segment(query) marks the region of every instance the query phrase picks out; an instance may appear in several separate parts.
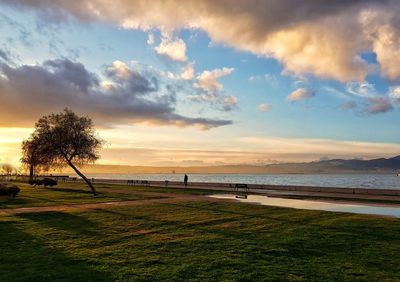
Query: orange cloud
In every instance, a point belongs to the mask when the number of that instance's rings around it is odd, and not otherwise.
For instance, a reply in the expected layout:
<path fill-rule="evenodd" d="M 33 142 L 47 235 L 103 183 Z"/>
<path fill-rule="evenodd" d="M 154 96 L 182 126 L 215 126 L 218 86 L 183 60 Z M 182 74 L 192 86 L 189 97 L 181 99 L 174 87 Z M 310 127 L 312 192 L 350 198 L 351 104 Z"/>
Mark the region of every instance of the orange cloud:
<path fill-rule="evenodd" d="M 294 91 L 289 95 L 288 95 L 286 99 L 290 101 L 296 101 L 300 100 L 309 99 L 315 96 L 314 92 L 311 91 L 311 90 L 304 88 L 298 88 L 298 89 Z"/>
<path fill-rule="evenodd" d="M 169 37 L 163 37 L 160 44 L 153 49 L 159 54 L 159 55 L 164 56 L 173 61 L 184 62 L 187 60 L 186 51 L 186 46 L 185 42 L 181 39 L 172 39 Z"/>

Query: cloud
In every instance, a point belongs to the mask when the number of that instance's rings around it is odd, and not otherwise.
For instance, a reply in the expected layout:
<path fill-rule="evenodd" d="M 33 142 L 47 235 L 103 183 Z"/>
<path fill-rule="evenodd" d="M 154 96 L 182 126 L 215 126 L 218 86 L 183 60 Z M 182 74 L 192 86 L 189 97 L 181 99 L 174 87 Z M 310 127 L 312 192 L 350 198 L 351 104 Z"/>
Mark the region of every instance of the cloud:
<path fill-rule="evenodd" d="M 371 98 L 368 98 L 367 101 L 366 113 L 370 114 L 374 114 L 383 113 L 390 111 L 393 108 L 391 103 L 389 99 L 385 97 L 375 97 Z"/>
<path fill-rule="evenodd" d="M 277 76 L 274 74 L 266 73 L 268 74 L 266 74 L 263 76 L 265 80 L 272 83 L 276 83 L 278 80 Z"/>
<path fill-rule="evenodd" d="M 104 74 L 108 80 L 100 82 L 97 75 L 88 71 L 81 63 L 73 62 L 67 59 L 59 59 L 55 60 L 49 60 L 40 65 L 24 65 L 16 67 L 12 67 L 4 63 L 0 64 L 1 73 L 0 78 L 0 98 L 1 126 L 32 126 L 33 121 L 45 114 L 62 110 L 64 107 L 68 107 L 82 114 L 86 114 L 94 118 L 97 124 L 111 126 L 119 124 L 145 123 L 151 125 L 171 125 L 180 127 L 193 126 L 205 129 L 231 124 L 231 121 L 205 118 L 189 117 L 178 114 L 175 109 L 176 97 L 174 86 L 161 81 L 160 75 L 154 71 L 145 70 L 141 71 L 120 61 L 116 61 L 107 67 Z"/>
<path fill-rule="evenodd" d="M 308 89 L 304 88 L 298 88 L 298 89 L 294 91 L 289 95 L 288 95 L 286 99 L 290 101 L 297 101 L 302 100 L 309 99 L 315 96 L 315 93 L 312 91 Z"/>
<path fill-rule="evenodd" d="M 253 75 L 248 78 L 248 79 L 250 82 L 261 81 L 267 82 L 271 85 L 277 84 L 278 82 L 278 77 L 276 75 L 268 73 L 267 73 L 262 76 L 260 75 Z"/>
<path fill-rule="evenodd" d="M 186 51 L 186 46 L 185 42 L 181 39 L 179 38 L 175 38 L 173 39 L 168 36 L 164 36 L 161 41 L 159 45 L 154 48 L 157 54 L 165 57 L 169 59 L 170 60 L 180 62 L 184 62 L 187 60 Z"/>
<path fill-rule="evenodd" d="M 341 91 L 340 91 L 333 87 L 329 86 L 323 86 L 321 89 L 325 92 L 329 94 L 331 94 L 336 97 L 340 99 L 348 99 L 349 94 Z"/>
<path fill-rule="evenodd" d="M 124 163 L 141 165 L 145 164 L 150 165 L 180 165 L 183 160 L 201 160 L 208 164 L 216 164 L 220 162 L 227 164 L 256 164 L 262 162 L 267 163 L 271 162 L 271 158 L 284 162 L 293 162 L 311 161 L 320 159 L 321 155 L 331 159 L 338 158 L 357 158 L 361 157 L 365 158 L 390 157 L 395 156 L 400 151 L 400 144 L 390 143 L 358 142 L 347 140 L 313 139 L 301 138 L 288 138 L 269 136 L 258 137 L 252 136 L 237 138 L 231 138 L 228 143 L 224 138 L 214 140 L 209 144 L 207 148 L 198 149 L 192 149 L 182 148 L 182 140 L 171 141 L 171 146 L 167 149 L 162 149 L 162 140 L 155 146 L 144 146 L 128 148 L 116 146 L 112 148 L 106 148 L 102 153 L 103 158 L 119 164 Z M 192 143 L 198 142 L 198 135 L 194 136 L 188 136 Z M 247 148 L 244 150 L 238 150 L 238 148 Z M 171 156 L 175 157 L 171 161 Z"/>
<path fill-rule="evenodd" d="M 258 105 L 258 110 L 261 112 L 267 112 L 271 110 L 271 105 L 266 103 L 263 103 Z"/>
<path fill-rule="evenodd" d="M 394 86 L 389 88 L 389 97 L 395 101 L 396 102 L 400 102 L 400 86 Z"/>
<path fill-rule="evenodd" d="M 123 79 L 128 77 L 131 75 L 131 71 L 127 64 L 118 60 L 116 60 L 107 68 L 106 72 L 108 75 L 109 76 L 113 76 L 118 77 Z"/>
<path fill-rule="evenodd" d="M 2 60 L 6 62 L 10 62 L 11 60 L 8 53 L 5 51 L 0 49 L 0 60 Z"/>
<path fill-rule="evenodd" d="M 364 105 L 363 112 L 367 114 L 378 114 L 387 112 L 393 109 L 392 100 L 396 102 L 396 96 L 398 95 L 396 87 L 389 88 L 389 92 L 383 96 L 379 94 L 374 85 L 366 82 L 352 82 L 346 84 L 346 92 L 354 96 L 359 100 L 361 100 L 361 104 Z M 348 109 L 355 108 L 357 104 L 354 102 L 347 102 L 341 105 L 343 109 Z"/>
<path fill-rule="evenodd" d="M 229 134 L 215 135 L 211 136 L 207 133 L 190 129 L 183 131 L 172 128 L 168 131 L 173 134 L 167 134 L 162 130 L 151 130 L 139 125 L 134 127 L 124 126 L 126 133 L 121 134 L 121 128 L 98 130 L 101 136 L 112 143 L 101 151 L 102 163 L 157 166 L 162 165 L 178 165 L 185 160 L 201 160 L 209 164 L 241 164 L 245 163 L 256 164 L 263 162 L 272 162 L 271 159 L 287 162 L 312 161 L 324 156 L 331 159 L 338 158 L 362 158 L 391 157 L 397 155 L 400 150 L 400 144 L 396 143 L 368 142 L 357 142 L 359 141 L 284 137 L 268 136 L 262 137 L 255 135 L 241 135 L 236 132 Z M 29 135 L 32 130 L 31 128 L 0 128 L 0 156 L 0 162 L 10 162 L 16 165 L 19 163 L 21 141 Z M 167 142 L 169 148 L 164 148 Z"/>
<path fill-rule="evenodd" d="M 102 156 L 105 160 L 120 164 L 123 163 L 141 165 L 145 164 L 152 165 L 180 165 L 183 160 L 201 160 L 208 164 L 215 164 L 222 162 L 225 164 L 257 164 L 261 160 L 270 162 L 271 158 L 276 159 L 282 162 L 295 162 L 312 161 L 318 159 L 323 155 L 330 159 L 339 158 L 350 158 L 361 157 L 368 158 L 391 157 L 399 153 L 400 148 L 400 144 L 346 141 L 342 140 L 316 139 L 294 138 L 282 138 L 271 136 L 263 138 L 253 136 L 234 138 L 227 145 L 225 136 L 218 140 L 220 145 L 215 149 L 204 148 L 190 149 L 180 148 L 181 140 L 174 144 L 174 148 L 164 149 L 160 149 L 160 147 L 151 147 L 129 148 L 121 147 L 107 148 L 102 151 Z M 187 136 L 195 144 L 197 136 Z M 236 148 L 246 148 L 245 152 Z M 171 156 L 175 157 L 171 161 Z"/>
<path fill-rule="evenodd" d="M 232 111 L 237 107 L 238 101 L 237 97 L 232 95 L 224 95 L 223 89 L 224 89 L 223 85 L 219 81 L 220 78 L 230 75 L 234 70 L 234 68 L 225 68 L 210 70 L 205 70 L 196 77 L 196 81 L 193 85 L 195 89 L 198 89 L 196 94 L 186 96 L 191 101 L 203 102 L 209 103 L 211 107 L 215 108 L 222 111 Z"/>
<path fill-rule="evenodd" d="M 228 112 L 233 110 L 237 108 L 238 100 L 239 99 L 235 96 L 231 95 L 226 96 L 212 93 L 199 93 L 192 95 L 188 95 L 187 98 L 189 101 L 202 103 L 206 103 L 210 105 L 210 107 L 220 111 Z"/>
<path fill-rule="evenodd" d="M 31 48 L 34 40 L 32 35 L 26 28 L 26 27 L 9 17 L 1 13 L 0 14 L 0 24 L 6 26 L 14 31 L 14 35 L 17 40 L 23 45 L 28 48 Z"/>
<path fill-rule="evenodd" d="M 196 81 L 195 87 L 199 88 L 207 92 L 212 93 L 223 90 L 223 86 L 218 80 L 219 78 L 230 75 L 234 70 L 234 68 L 227 68 L 225 67 L 221 69 L 215 69 L 211 71 L 207 70 L 203 71 L 197 78 L 197 83 Z"/>
<path fill-rule="evenodd" d="M 193 63 L 188 63 L 183 69 L 183 70 L 180 76 L 182 80 L 192 80 L 194 78 L 195 72 Z"/>
<path fill-rule="evenodd" d="M 189 62 L 182 66 L 181 67 L 181 73 L 179 73 L 177 74 L 170 71 L 169 70 L 166 74 L 169 79 L 173 80 L 177 80 L 190 81 L 194 79 L 195 75 L 194 62 Z"/>
<path fill-rule="evenodd" d="M 238 100 L 236 96 L 225 96 L 223 99 L 223 110 L 226 111 L 230 111 L 234 109 L 237 105 L 238 104 Z"/>
<path fill-rule="evenodd" d="M 322 89 L 332 94 L 341 99 L 345 100 L 340 106 L 341 109 L 346 110 L 350 110 L 362 106 L 359 112 L 361 114 L 378 114 L 387 112 L 393 109 L 392 102 L 396 102 L 400 97 L 400 88 L 394 87 L 390 87 L 388 93 L 383 96 L 379 94 L 374 85 L 366 82 L 352 82 L 346 84 L 345 91 L 346 92 L 342 92 L 334 88 L 325 86 Z M 349 94 L 351 95 L 350 98 L 353 100 L 349 100 Z"/>
<path fill-rule="evenodd" d="M 363 52 L 375 52 L 382 74 L 393 80 L 400 76 L 400 65 L 395 63 L 400 59 L 399 43 L 400 7 L 396 0 L 381 1 L 377 0 L 364 1 L 360 0 L 336 1 L 298 0 L 294 9 L 292 0 L 266 1 L 250 0 L 246 1 L 226 0 L 221 1 L 207 0 L 202 1 L 158 0 L 149 1 L 141 0 L 121 0 L 114 3 L 111 8 L 106 0 L 58 1 L 39 0 L 35 1 L 21 0 L 3 0 L 3 4 L 11 5 L 20 9 L 24 7 L 34 9 L 45 20 L 61 21 L 72 17 L 84 21 L 100 21 L 111 22 L 122 27 L 148 30 L 152 28 L 170 31 L 186 28 L 196 28 L 205 30 L 214 42 L 221 42 L 241 50 L 249 51 L 255 54 L 267 57 L 274 57 L 284 65 L 285 71 L 296 75 L 313 74 L 317 76 L 344 81 L 362 81 L 369 72 L 368 64 L 359 56 Z M 166 41 L 160 50 L 173 42 Z M 183 59 L 182 53 L 174 58 Z"/>
<path fill-rule="evenodd" d="M 155 42 L 154 34 L 150 33 L 148 35 L 147 44 L 149 45 L 153 45 Z"/>
<path fill-rule="evenodd" d="M 345 110 L 348 110 L 353 109 L 357 107 L 357 103 L 353 101 L 345 101 L 347 102 L 343 102 L 341 105 L 341 108 Z"/>
<path fill-rule="evenodd" d="M 375 54 L 380 65 L 382 74 L 392 80 L 394 80 L 400 76 L 400 69 L 399 64 L 395 63 L 400 60 L 400 34 L 399 30 L 400 26 L 399 15 L 399 7 L 397 1 L 389 1 L 380 9 L 366 9 L 360 13 L 359 19 L 363 27 L 363 33 L 368 38 L 372 45 L 372 49 Z"/>
<path fill-rule="evenodd" d="M 376 90 L 374 85 L 366 82 L 350 82 L 346 84 L 346 91 L 351 94 L 358 97 L 365 98 L 372 98 L 376 96 L 377 94 Z"/>

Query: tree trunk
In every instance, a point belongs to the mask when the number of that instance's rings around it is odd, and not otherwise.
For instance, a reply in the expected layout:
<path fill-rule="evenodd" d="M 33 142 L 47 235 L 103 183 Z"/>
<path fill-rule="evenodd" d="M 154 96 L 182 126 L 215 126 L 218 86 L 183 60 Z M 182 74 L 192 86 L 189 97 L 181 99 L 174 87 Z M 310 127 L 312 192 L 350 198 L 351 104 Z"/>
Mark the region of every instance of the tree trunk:
<path fill-rule="evenodd" d="M 34 166 L 31 164 L 29 168 L 29 181 L 33 181 L 34 171 Z"/>
<path fill-rule="evenodd" d="M 97 195 L 96 189 L 95 188 L 86 176 L 81 173 L 75 166 L 72 162 L 67 160 L 68 163 L 75 172 L 83 179 L 90 188 L 93 194 L 96 195 Z"/>

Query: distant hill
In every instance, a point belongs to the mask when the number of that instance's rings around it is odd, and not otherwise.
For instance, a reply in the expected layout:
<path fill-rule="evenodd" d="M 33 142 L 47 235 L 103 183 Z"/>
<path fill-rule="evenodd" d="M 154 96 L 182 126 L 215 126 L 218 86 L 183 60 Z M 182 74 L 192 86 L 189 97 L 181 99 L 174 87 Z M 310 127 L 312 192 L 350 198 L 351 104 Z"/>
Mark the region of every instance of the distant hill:
<path fill-rule="evenodd" d="M 91 174 L 103 174 L 107 173 L 118 174 L 155 173 L 218 173 L 236 173 L 259 174 L 286 173 L 339 173 L 394 173 L 400 170 L 400 156 L 389 158 L 380 158 L 367 160 L 353 159 L 336 159 L 316 161 L 305 163 L 287 163 L 264 165 L 232 165 L 210 166 L 186 167 L 177 166 L 171 167 L 131 166 L 125 165 L 89 165 L 84 168 L 85 172 Z M 73 174 L 72 171 L 66 170 L 63 172 Z"/>
<path fill-rule="evenodd" d="M 268 165 L 268 167 L 277 169 L 279 168 L 286 171 L 308 173 L 314 172 L 315 173 L 334 173 L 338 172 L 343 173 L 357 173 L 367 172 L 384 173 L 391 173 L 395 171 L 400 170 L 400 156 L 389 158 L 380 158 L 367 160 L 353 159 L 346 160 L 344 159 L 336 159 L 316 161 L 305 163 L 280 164 L 272 165 Z"/>

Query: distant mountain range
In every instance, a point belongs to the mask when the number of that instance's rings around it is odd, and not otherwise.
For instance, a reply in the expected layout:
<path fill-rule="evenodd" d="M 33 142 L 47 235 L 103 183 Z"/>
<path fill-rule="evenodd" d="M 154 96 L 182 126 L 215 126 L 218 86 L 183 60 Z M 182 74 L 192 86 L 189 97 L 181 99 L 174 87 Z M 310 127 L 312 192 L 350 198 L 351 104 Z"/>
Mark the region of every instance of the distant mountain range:
<path fill-rule="evenodd" d="M 355 159 L 336 159 L 316 161 L 311 162 L 307 163 L 300 163 L 278 164 L 267 165 L 267 167 L 276 169 L 280 169 L 290 173 L 312 173 L 310 172 L 319 173 L 331 173 L 342 172 L 340 173 L 363 172 L 390 173 L 400 170 L 400 156 L 389 158 L 380 158 L 367 160 Z"/>
<path fill-rule="evenodd" d="M 85 172 L 91 174 L 104 174 L 108 173 L 113 174 L 162 173 L 227 173 L 267 174 L 278 173 L 298 173 L 300 174 L 313 173 L 394 173 L 400 170 L 400 156 L 389 158 L 380 158 L 367 160 L 353 159 L 336 159 L 315 161 L 306 163 L 286 163 L 263 165 L 232 165 L 210 166 L 184 167 L 179 166 L 171 167 L 130 166 L 126 165 L 89 165 L 84 168 Z M 72 174 L 72 171 L 63 171 Z"/>

